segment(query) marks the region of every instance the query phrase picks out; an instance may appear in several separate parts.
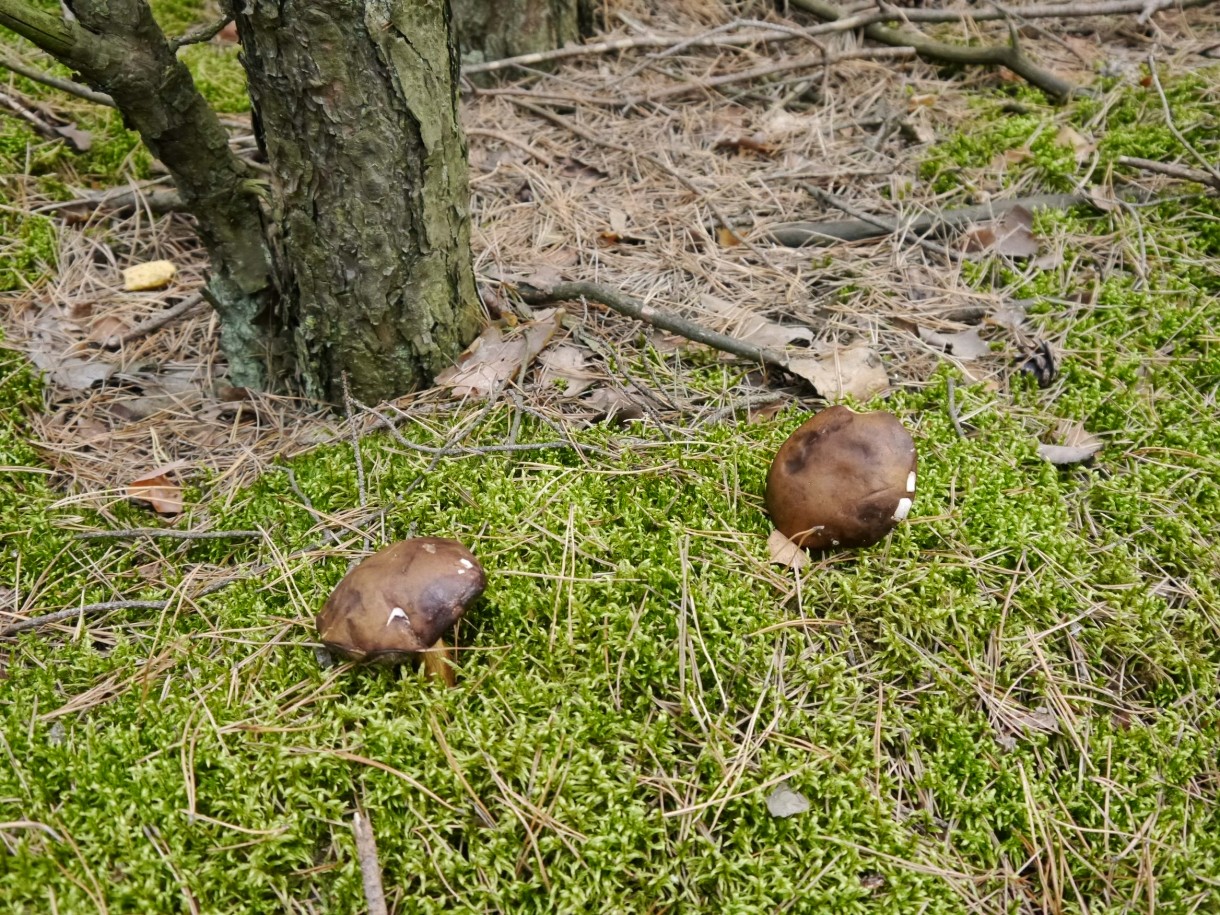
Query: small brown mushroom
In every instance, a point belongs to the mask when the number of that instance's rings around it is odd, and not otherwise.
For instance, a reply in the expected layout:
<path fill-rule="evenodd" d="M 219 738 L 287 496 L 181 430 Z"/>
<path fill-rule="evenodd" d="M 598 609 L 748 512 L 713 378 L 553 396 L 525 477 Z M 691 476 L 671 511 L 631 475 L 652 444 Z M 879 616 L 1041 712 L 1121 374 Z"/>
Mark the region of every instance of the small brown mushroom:
<path fill-rule="evenodd" d="M 809 418 L 781 446 L 767 476 L 765 504 L 778 530 L 798 545 L 813 549 L 868 546 L 880 540 L 909 514 L 915 492 L 916 458 L 914 441 L 898 418 L 887 412 L 858 413 L 842 406 L 833 406 Z"/>
<path fill-rule="evenodd" d="M 397 542 L 369 556 L 347 574 L 328 599 L 315 621 L 322 641 L 331 650 L 351 660 L 390 664 L 421 657 L 426 671 L 453 685 L 454 679 L 447 646 L 439 639 L 485 589 L 485 572 L 473 554 L 456 540 L 427 537 Z"/>

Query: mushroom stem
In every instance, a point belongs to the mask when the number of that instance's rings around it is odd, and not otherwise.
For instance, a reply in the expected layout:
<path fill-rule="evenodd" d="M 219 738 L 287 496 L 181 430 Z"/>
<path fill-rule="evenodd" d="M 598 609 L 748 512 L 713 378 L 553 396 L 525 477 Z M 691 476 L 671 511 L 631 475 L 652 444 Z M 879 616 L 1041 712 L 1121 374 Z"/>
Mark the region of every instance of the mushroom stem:
<path fill-rule="evenodd" d="M 442 640 L 438 640 L 431 649 L 421 652 L 423 667 L 426 679 L 441 679 L 448 687 L 454 687 L 456 683 L 454 664 L 454 649 Z"/>

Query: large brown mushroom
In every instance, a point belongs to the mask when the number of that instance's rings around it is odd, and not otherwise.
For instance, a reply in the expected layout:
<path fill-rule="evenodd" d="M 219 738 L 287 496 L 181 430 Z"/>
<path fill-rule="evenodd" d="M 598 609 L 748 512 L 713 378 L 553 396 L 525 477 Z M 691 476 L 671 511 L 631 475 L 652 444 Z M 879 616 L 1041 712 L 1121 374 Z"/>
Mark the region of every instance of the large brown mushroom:
<path fill-rule="evenodd" d="M 322 641 L 331 650 L 351 660 L 390 664 L 421 657 L 426 671 L 452 685 L 454 680 L 448 649 L 440 638 L 485 589 L 485 572 L 473 554 L 456 540 L 427 537 L 397 542 L 369 556 L 347 574 L 328 599 L 315 621 Z"/>
<path fill-rule="evenodd" d="M 765 504 L 778 530 L 798 545 L 813 549 L 868 546 L 880 540 L 909 514 L 915 492 L 916 458 L 914 441 L 898 418 L 887 412 L 859 413 L 842 406 L 833 406 L 814 415 L 797 429 L 780 448 L 767 476 Z"/>

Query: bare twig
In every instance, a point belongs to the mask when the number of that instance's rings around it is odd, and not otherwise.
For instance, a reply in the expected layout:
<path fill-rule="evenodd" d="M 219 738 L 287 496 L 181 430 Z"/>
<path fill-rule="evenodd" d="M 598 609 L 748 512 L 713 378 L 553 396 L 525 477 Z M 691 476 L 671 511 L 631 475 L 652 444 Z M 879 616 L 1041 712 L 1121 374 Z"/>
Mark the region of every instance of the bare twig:
<path fill-rule="evenodd" d="M 233 21 L 233 15 L 226 14 L 210 24 L 199 25 L 190 29 L 177 39 L 170 41 L 170 48 L 176 51 L 185 46 L 209 41 L 222 31 L 225 27 Z"/>
<path fill-rule="evenodd" d="M 1167 163 L 1135 157 L 1120 156 L 1115 159 L 1116 164 L 1121 165 L 1178 179 L 1202 184 L 1210 187 L 1214 190 L 1220 191 L 1220 178 L 1211 173 L 1172 163 Z"/>
<path fill-rule="evenodd" d="M 956 403 L 956 386 L 954 377 L 950 376 L 947 380 L 947 398 L 948 410 L 951 421 L 958 436 L 963 439 L 967 437 L 960 419 Z"/>
<path fill-rule="evenodd" d="M 475 127 L 466 127 L 465 131 L 468 136 L 482 136 L 498 140 L 503 143 L 514 146 L 521 150 L 526 154 L 547 166 L 554 166 L 554 160 L 525 141 L 508 133 L 501 131 Z"/>
<path fill-rule="evenodd" d="M 342 371 L 341 376 L 341 383 L 350 442 L 352 446 L 357 478 L 359 504 L 362 509 L 367 503 L 367 497 L 364 466 L 359 438 L 355 425 L 353 402 L 350 392 L 347 371 Z"/>
<path fill-rule="evenodd" d="M 897 29 L 877 23 L 863 26 L 865 37 L 885 45 L 913 48 L 920 57 L 931 62 L 964 65 L 1004 66 L 1056 99 L 1065 99 L 1081 91 L 1077 86 L 1053 73 L 1040 67 L 1024 54 L 1018 43 L 1015 30 L 1010 30 L 1010 43 L 1005 46 L 961 46 L 931 39 L 919 32 L 908 29 Z M 792 0 L 793 5 L 824 20 L 834 21 L 846 18 L 846 12 L 827 0 Z"/>
<path fill-rule="evenodd" d="M 955 209 L 937 213 L 926 213 L 901 221 L 900 228 L 911 233 L 923 233 L 995 218 L 1014 207 L 1059 209 L 1090 202 L 1088 196 L 1081 194 L 1033 195 L 1032 196 Z M 818 246 L 875 238 L 890 233 L 893 229 L 880 227 L 876 219 L 856 219 L 843 221 L 786 223 L 771 227 L 766 234 L 777 243 L 789 247 Z"/>
<path fill-rule="evenodd" d="M 899 234 L 911 238 L 927 250 L 953 260 L 960 259 L 961 254 L 923 237 L 916 231 L 909 230 L 908 225 L 899 220 L 868 213 L 857 208 L 839 197 L 814 186 L 809 186 L 808 189 L 823 202 L 840 210 L 866 223 L 871 223 L 886 234 Z"/>
<path fill-rule="evenodd" d="M 71 200 L 50 202 L 31 211 L 37 213 L 54 212 L 79 208 L 107 208 L 119 211 L 138 207 L 156 215 L 177 211 L 183 208 L 181 196 L 177 190 L 172 188 L 157 188 L 168 179 L 157 179 L 134 186 L 88 193 Z"/>
<path fill-rule="evenodd" d="M 0 105 L 29 123 L 38 134 L 52 140 L 64 140 L 75 152 L 87 152 L 91 145 L 91 137 L 89 133 L 78 128 L 70 123 L 56 123 L 45 116 L 31 110 L 27 102 L 0 92 Z"/>
<path fill-rule="evenodd" d="M 882 2 L 881 6 L 887 20 L 897 20 L 915 23 L 945 23 L 971 21 L 979 22 L 1006 19 L 1016 16 L 1023 20 L 1054 18 L 1084 18 L 1112 15 L 1139 14 L 1140 21 L 1145 22 L 1151 15 L 1163 10 L 1180 9 L 1210 5 L 1215 0 L 1104 0 L 1097 3 L 1058 3 L 1005 8 L 936 9 L 930 8 L 896 8 L 890 4 Z"/>
<path fill-rule="evenodd" d="M 133 528 L 135 529 L 84 531 L 74 535 L 76 540 L 109 539 L 131 539 L 140 538 L 190 540 L 236 539 L 264 536 L 262 531 L 252 530 L 198 531 L 150 528 Z"/>
<path fill-rule="evenodd" d="M 783 352 L 755 345 L 743 340 L 713 331 L 668 311 L 663 310 L 594 283 L 584 282 L 566 282 L 544 290 L 523 285 L 516 288 L 529 305 L 586 299 L 597 302 L 625 315 L 741 358 L 790 370 L 789 357 Z"/>
<path fill-rule="evenodd" d="M 24 631 L 79 617 L 83 617 L 114 610 L 135 609 L 164 610 L 172 603 L 167 600 L 159 601 L 119 600 L 82 605 L 19 621 L 0 629 L 0 638 L 12 636 Z"/>
<path fill-rule="evenodd" d="M 107 94 L 98 92 L 72 81 L 58 78 L 27 65 L 5 53 L 0 52 L 0 65 L 31 80 L 94 103 L 108 107 L 116 107 L 113 99 Z"/>
<path fill-rule="evenodd" d="M 368 915 L 387 915 L 388 912 L 375 837 L 370 820 L 366 814 L 357 808 L 352 817 L 352 828 L 355 839 Z"/>
<path fill-rule="evenodd" d="M 113 336 L 103 343 L 108 347 L 120 347 L 156 331 L 186 314 L 201 304 L 204 300 L 202 293 L 196 293 L 191 295 L 167 309 L 160 314 L 134 327 L 122 334 Z"/>

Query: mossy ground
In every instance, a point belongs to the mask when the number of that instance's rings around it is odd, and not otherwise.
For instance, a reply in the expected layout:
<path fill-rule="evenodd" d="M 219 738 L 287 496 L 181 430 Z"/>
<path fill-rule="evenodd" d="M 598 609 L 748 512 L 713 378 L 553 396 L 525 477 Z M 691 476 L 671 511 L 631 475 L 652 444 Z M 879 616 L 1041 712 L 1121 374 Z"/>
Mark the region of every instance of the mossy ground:
<path fill-rule="evenodd" d="M 1148 211 L 1042 217 L 1039 230 L 1068 253 L 1064 266 L 1018 274 L 991 264 L 975 280 L 1038 299 L 1036 325 L 1065 352 L 1060 380 L 1044 391 L 1018 377 L 1006 391 L 957 383 L 954 401 L 969 434 L 959 437 L 949 411 L 949 370 L 875 404 L 903 417 L 920 446 L 919 493 L 911 521 L 873 549 L 821 558 L 797 577 L 767 565 L 761 493 L 769 458 L 802 416 L 665 431 L 648 425 L 580 431 L 573 448 L 432 458 L 378 434 L 361 443 L 368 504 L 383 510 L 375 539 L 434 534 L 463 539 L 487 566 L 489 591 L 460 630 L 460 683 L 448 690 L 406 671 L 320 667 L 311 617 L 364 542 L 340 528 L 347 550 L 313 549 L 323 534 L 280 469 L 234 496 L 201 484 L 179 526 L 267 530 L 265 540 L 176 544 L 78 541 L 63 529 L 83 515 L 47 485 L 20 416 L 39 407 L 38 384 L 13 354 L 0 360 L 0 463 L 11 466 L 0 494 L 0 580 L 49 608 L 102 600 L 171 598 L 196 569 L 271 563 L 270 572 L 166 612 L 124 611 L 70 629 L 25 634 L 0 649 L 0 908 L 10 911 L 361 912 L 364 901 L 349 823 L 355 802 L 370 812 L 392 901 L 399 911 L 1017 912 L 1024 898 L 1059 912 L 1207 911 L 1220 875 L 1220 817 L 1215 802 L 1220 726 L 1220 566 L 1213 533 L 1220 510 L 1220 350 L 1214 202 L 1193 193 Z M 1120 153 L 1169 156 L 1155 96 L 1134 88 L 1119 107 L 1074 110 Z M 360 503 L 351 446 L 321 447 L 290 464 L 297 485 L 324 517 Z M 984 163 L 1029 136 L 997 108 L 967 136 L 947 141 L 929 160 L 929 183 Z M 1082 283 L 1074 248 L 1085 234 L 1129 245 L 1139 218 L 1147 247 L 1098 279 L 1090 308 L 1066 305 Z M 1096 466 L 1056 469 L 1036 456 L 1036 440 L 1062 420 L 1080 421 L 1108 443 Z M 514 418 L 509 406 L 469 417 L 465 445 L 505 442 Z M 1193 138 L 1205 146 L 1220 113 L 1169 87 Z M 763 800 L 782 781 L 811 801 L 807 814 L 773 819 Z M 449 422 L 421 417 L 401 429 L 415 443 L 444 445 Z M 1071 162 L 1051 150 L 1026 166 L 1052 176 Z M 728 387 L 720 369 L 703 367 L 695 382 L 711 389 Z M 525 421 L 519 441 L 549 441 L 554 433 Z"/>

